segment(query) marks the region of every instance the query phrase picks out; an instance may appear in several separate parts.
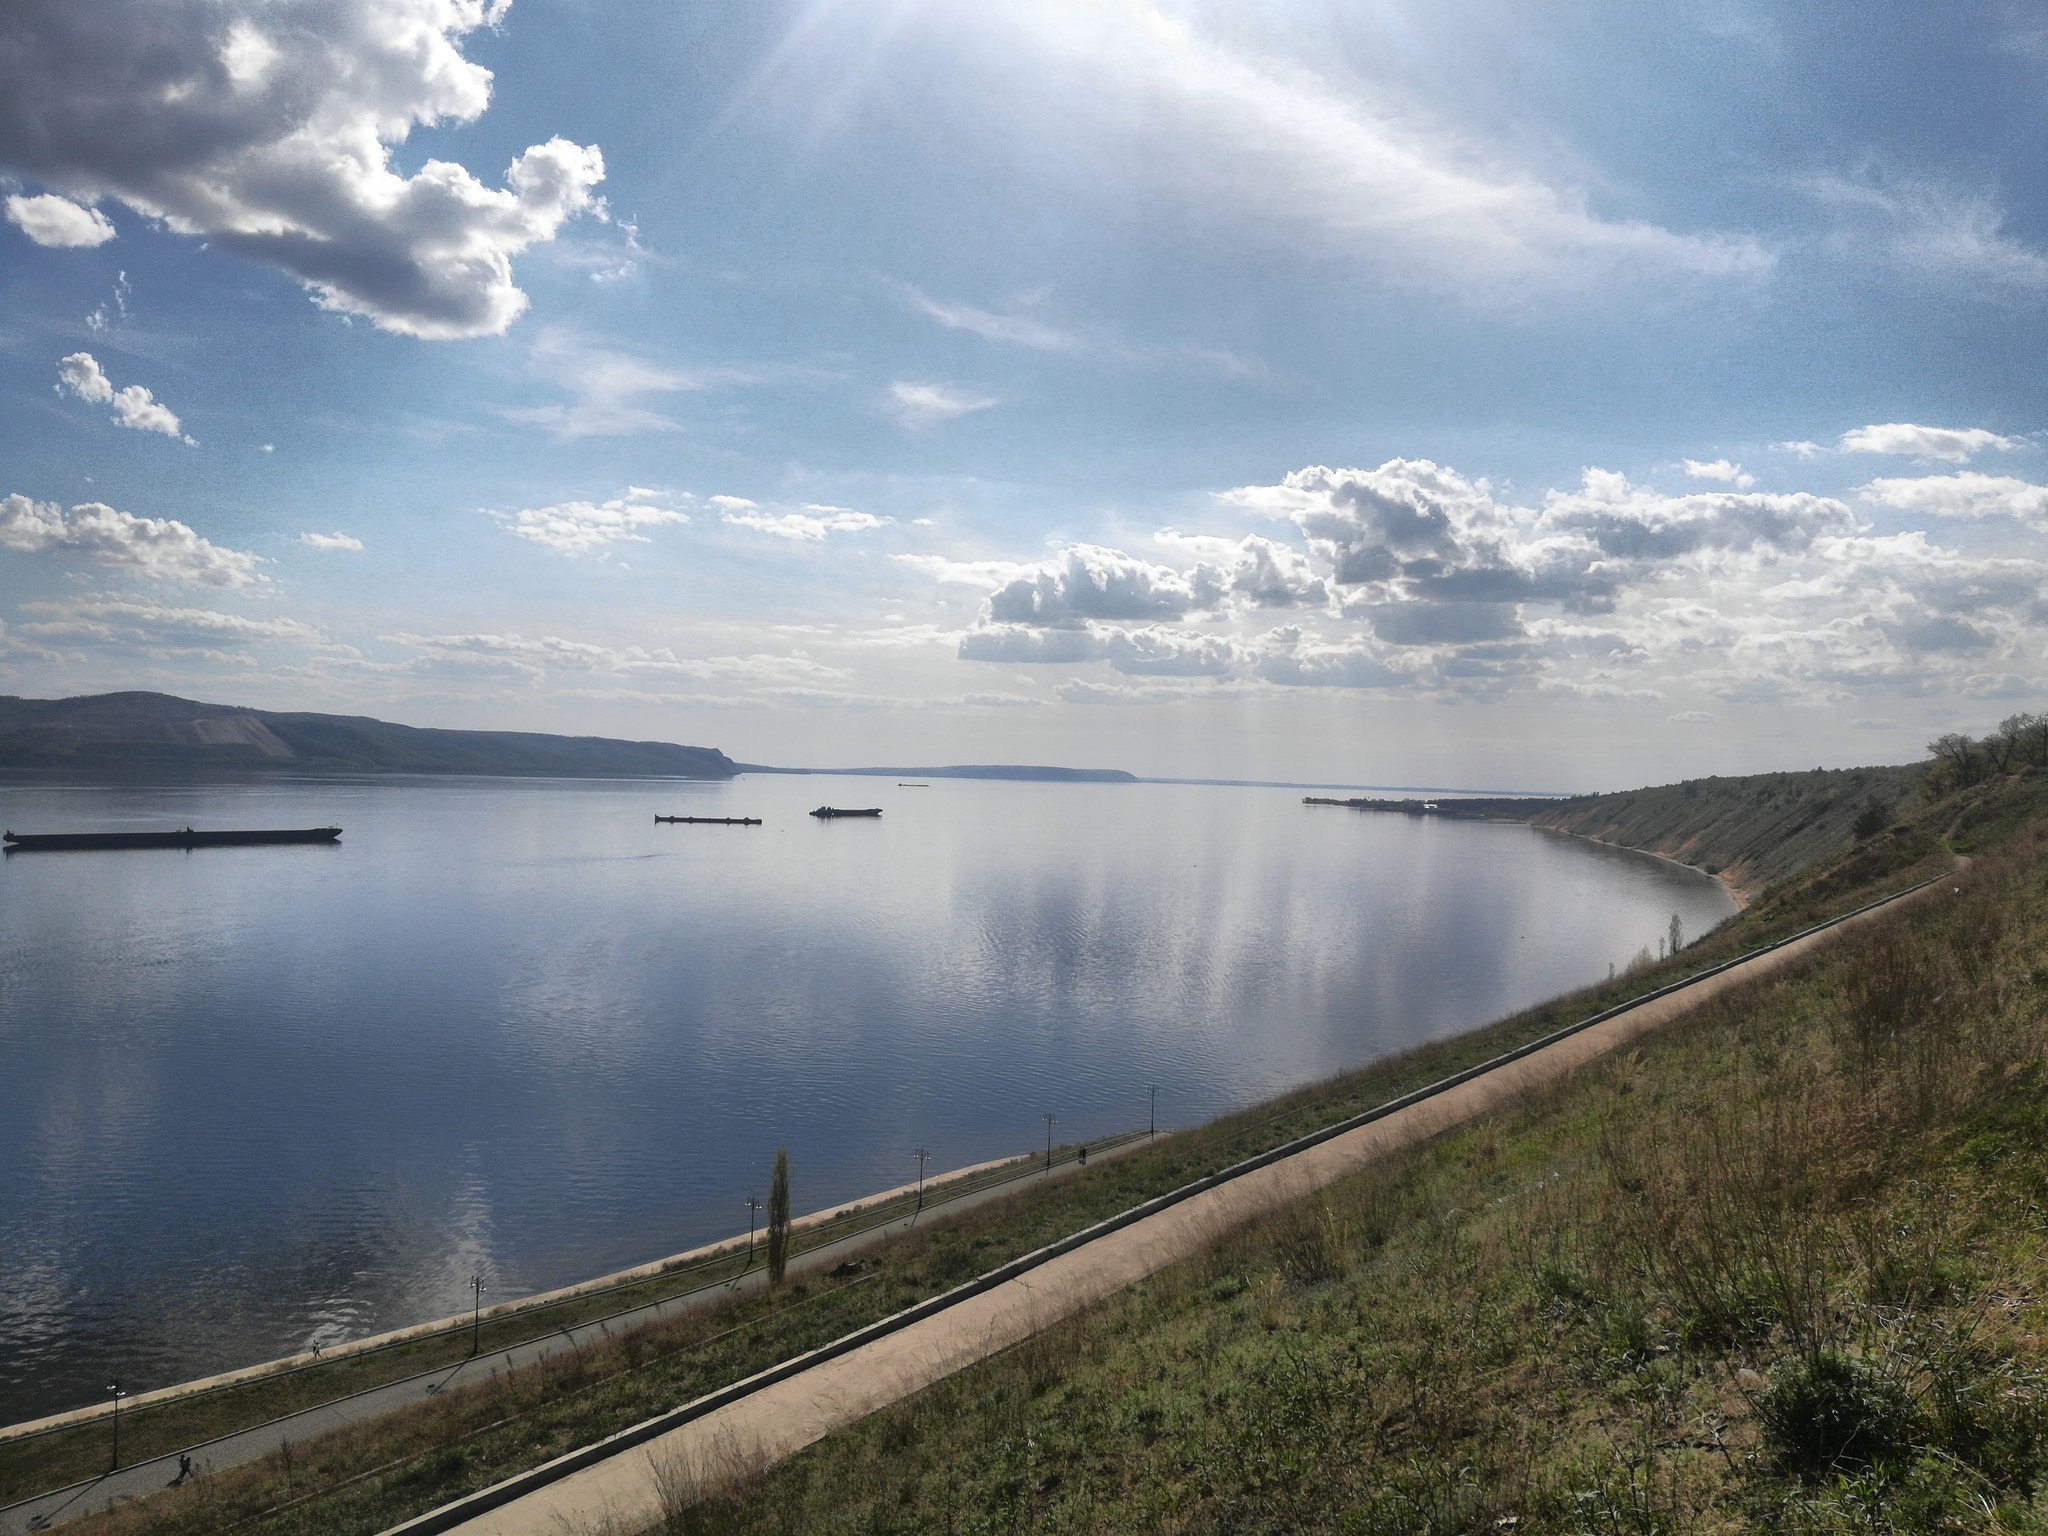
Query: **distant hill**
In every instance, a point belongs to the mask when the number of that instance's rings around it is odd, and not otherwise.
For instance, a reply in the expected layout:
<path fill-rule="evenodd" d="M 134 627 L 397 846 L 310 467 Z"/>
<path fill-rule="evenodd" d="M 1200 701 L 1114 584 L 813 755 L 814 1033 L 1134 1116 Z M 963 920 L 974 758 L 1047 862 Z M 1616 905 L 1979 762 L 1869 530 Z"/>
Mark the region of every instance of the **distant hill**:
<path fill-rule="evenodd" d="M 0 696 L 0 768 L 60 769 L 177 768 L 277 769 L 496 775 L 730 778 L 740 769 L 716 748 L 531 733 L 414 728 L 365 717 L 262 711 L 196 702 L 147 691 L 50 700 Z"/>

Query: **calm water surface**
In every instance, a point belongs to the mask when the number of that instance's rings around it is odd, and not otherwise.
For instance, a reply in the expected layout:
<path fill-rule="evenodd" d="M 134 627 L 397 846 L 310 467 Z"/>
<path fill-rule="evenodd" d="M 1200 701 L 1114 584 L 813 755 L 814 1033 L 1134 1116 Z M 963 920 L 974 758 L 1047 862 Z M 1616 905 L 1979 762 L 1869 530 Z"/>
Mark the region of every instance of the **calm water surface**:
<path fill-rule="evenodd" d="M 0 820 L 15 829 L 343 824 L 339 847 L 12 855 L 0 881 L 0 1423 L 93 1401 L 111 1374 L 135 1390 L 460 1310 L 477 1271 L 496 1300 L 576 1280 L 741 1230 L 779 1144 L 790 1147 L 799 1210 L 852 1198 L 912 1177 L 919 1144 L 944 1168 L 1030 1148 L 1049 1109 L 1063 1142 L 1141 1125 L 1153 1081 L 1163 1123 L 1189 1123 L 1596 979 L 1662 933 L 1673 911 L 1697 935 L 1732 910 L 1718 883 L 1660 862 L 1532 830 L 1303 808 L 1295 791 L 1148 785 L 1078 786 L 768 777 L 717 784 L 422 779 L 100 787 L 0 784 Z M 761 828 L 654 826 L 653 812 L 765 817 Z M 821 801 L 886 808 L 880 822 L 818 823 L 802 813 Z"/>

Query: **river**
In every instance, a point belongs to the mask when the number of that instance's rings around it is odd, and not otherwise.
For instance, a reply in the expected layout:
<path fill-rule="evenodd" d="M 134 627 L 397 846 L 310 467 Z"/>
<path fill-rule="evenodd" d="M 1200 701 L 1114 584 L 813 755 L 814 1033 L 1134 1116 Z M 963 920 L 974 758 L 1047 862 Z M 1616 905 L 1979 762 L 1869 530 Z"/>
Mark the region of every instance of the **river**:
<path fill-rule="evenodd" d="M 490 1301 L 570 1282 L 744 1229 L 779 1144 L 790 1148 L 798 1209 L 814 1209 L 913 1178 L 918 1146 L 942 1169 L 1041 1145 L 1048 1111 L 1063 1143 L 1144 1124 L 1153 1083 L 1162 1125 L 1193 1122 L 1592 981 L 1660 937 L 1674 912 L 1694 936 L 1733 911 L 1718 882 L 1647 857 L 1531 829 L 1303 807 L 1298 791 L 1206 786 L 1040 784 L 749 775 L 728 783 L 392 778 L 78 784 L 0 781 L 0 819 L 16 831 L 341 824 L 338 846 L 8 856 L 0 884 L 0 1423 L 93 1402 L 110 1376 L 134 1391 L 463 1309 L 476 1273 Z M 760 827 L 654 825 L 654 813 L 761 816 Z M 804 813 L 820 802 L 883 807 L 880 821 L 818 822 Z"/>

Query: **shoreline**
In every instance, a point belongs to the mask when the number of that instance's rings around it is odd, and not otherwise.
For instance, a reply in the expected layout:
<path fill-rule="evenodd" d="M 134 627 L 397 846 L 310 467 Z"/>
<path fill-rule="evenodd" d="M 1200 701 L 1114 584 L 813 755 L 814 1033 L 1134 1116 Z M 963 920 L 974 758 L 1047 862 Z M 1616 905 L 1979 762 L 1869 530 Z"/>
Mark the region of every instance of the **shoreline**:
<path fill-rule="evenodd" d="M 472 1327 L 472 1318 L 455 1314 L 211 1374 L 124 1397 L 121 1411 L 127 1412 L 316 1365 L 324 1365 L 399 1344 Z M 746 1249 L 750 1239 L 738 1234 L 634 1266 L 497 1303 L 476 1315 L 479 1322 L 502 1319 L 532 1309 L 657 1278 L 682 1266 Z M 0 1427 L 0 1445 L 109 1417 L 113 1409 L 106 1403 L 97 1403 Z M 917 1193 L 918 1184 L 914 1181 L 791 1219 L 791 1231 L 807 1231 Z M 1012 1165 L 1036 1160 L 1041 1154 L 1033 1151 L 976 1163 L 926 1177 L 923 1187 L 928 1196 L 948 1186 Z"/>

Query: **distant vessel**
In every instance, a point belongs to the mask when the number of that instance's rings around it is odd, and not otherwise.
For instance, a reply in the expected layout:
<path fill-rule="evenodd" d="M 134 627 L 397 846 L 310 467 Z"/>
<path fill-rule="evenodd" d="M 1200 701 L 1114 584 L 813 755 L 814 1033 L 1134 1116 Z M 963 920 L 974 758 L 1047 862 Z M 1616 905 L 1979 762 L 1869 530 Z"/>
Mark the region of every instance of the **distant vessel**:
<path fill-rule="evenodd" d="M 664 816 L 656 813 L 653 820 L 658 824 L 705 824 L 754 826 L 763 824 L 760 818 L 742 817 L 736 818 L 730 817 Z"/>
<path fill-rule="evenodd" d="M 845 809 L 828 806 L 821 806 L 808 814 L 821 819 L 829 819 L 853 817 L 878 818 L 883 814 L 880 808 Z"/>
<path fill-rule="evenodd" d="M 904 787 L 927 788 L 931 786 L 926 783 L 922 783 L 898 781 L 897 787 Z"/>
<path fill-rule="evenodd" d="M 7 852 L 46 850 L 186 849 L 203 847 L 333 843 L 341 836 L 341 827 L 302 829 L 261 829 L 198 831 L 188 827 L 182 831 L 20 834 L 7 831 L 0 835 Z"/>

